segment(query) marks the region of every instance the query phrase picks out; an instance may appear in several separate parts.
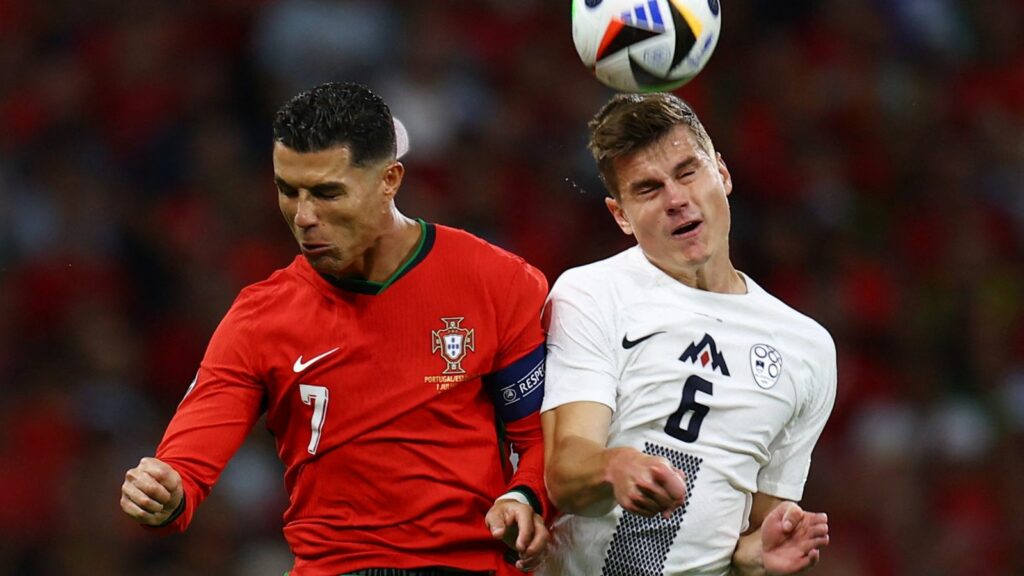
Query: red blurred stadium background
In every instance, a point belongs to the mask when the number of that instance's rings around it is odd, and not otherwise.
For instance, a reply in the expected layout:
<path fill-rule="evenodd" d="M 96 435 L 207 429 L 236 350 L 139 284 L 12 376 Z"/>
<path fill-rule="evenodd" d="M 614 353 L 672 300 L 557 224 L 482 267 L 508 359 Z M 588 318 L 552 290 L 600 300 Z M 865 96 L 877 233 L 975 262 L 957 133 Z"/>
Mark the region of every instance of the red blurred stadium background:
<path fill-rule="evenodd" d="M 269 157 L 271 112 L 292 93 L 327 79 L 362 80 L 381 93 L 410 130 L 409 174 L 397 202 L 406 214 L 466 228 L 524 256 L 549 274 L 610 254 L 628 243 L 604 211 L 601 188 L 585 148 L 585 123 L 609 95 L 578 62 L 570 39 L 568 0 L 392 1 L 374 0 L 58 1 L 0 0 L 0 425 L 0 573 L 27 576 L 281 574 L 290 563 L 279 529 L 285 497 L 270 436 L 260 427 L 233 462 L 187 535 L 157 539 L 121 515 L 117 501 L 124 470 L 152 451 L 196 367 L 207 339 L 240 287 L 289 262 L 296 249 L 276 210 Z M 839 347 L 840 387 L 834 415 L 816 452 L 804 505 L 830 514 L 832 542 L 815 573 L 831 576 L 1024 574 L 1024 257 L 1024 3 L 1019 0 L 751 0 L 724 3 L 723 37 L 706 71 L 678 92 L 693 103 L 733 172 L 734 261 L 768 289 L 829 327 Z"/>

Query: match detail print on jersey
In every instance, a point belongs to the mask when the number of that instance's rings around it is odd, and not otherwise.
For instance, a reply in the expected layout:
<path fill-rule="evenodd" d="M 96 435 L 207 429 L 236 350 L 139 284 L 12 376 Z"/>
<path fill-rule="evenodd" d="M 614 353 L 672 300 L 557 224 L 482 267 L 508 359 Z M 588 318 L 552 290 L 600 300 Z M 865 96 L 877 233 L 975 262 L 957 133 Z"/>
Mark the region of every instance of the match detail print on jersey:
<path fill-rule="evenodd" d="M 669 459 L 672 465 L 685 473 L 687 499 L 683 506 L 676 509 L 667 520 L 659 515 L 648 518 L 625 511 L 618 521 L 602 567 L 602 576 L 618 576 L 659 575 L 663 574 L 668 552 L 680 529 L 691 500 L 696 479 L 703 459 L 648 442 L 645 445 L 644 453 Z"/>

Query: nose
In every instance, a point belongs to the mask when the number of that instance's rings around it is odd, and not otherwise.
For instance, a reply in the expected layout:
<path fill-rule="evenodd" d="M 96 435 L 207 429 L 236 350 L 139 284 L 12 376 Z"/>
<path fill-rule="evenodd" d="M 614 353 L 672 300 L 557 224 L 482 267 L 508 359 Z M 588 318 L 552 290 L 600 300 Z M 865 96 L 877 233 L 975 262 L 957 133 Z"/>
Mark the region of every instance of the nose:
<path fill-rule="evenodd" d="M 675 182 L 671 182 L 666 185 L 664 197 L 666 204 L 666 210 L 669 215 L 673 215 L 686 208 L 690 202 L 690 192 L 687 187 Z"/>
<path fill-rule="evenodd" d="M 313 199 L 307 195 L 300 195 L 296 203 L 296 210 L 294 222 L 297 227 L 305 229 L 316 225 L 318 220 Z"/>

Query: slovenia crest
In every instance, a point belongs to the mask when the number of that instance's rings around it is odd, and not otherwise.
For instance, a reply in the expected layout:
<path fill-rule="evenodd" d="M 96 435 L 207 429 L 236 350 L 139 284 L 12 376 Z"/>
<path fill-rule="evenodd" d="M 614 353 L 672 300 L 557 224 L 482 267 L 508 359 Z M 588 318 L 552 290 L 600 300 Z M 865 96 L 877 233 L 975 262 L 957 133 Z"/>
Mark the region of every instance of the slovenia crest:
<path fill-rule="evenodd" d="M 440 352 L 441 357 L 446 363 L 446 367 L 442 373 L 446 375 L 453 374 L 464 374 L 465 370 L 461 367 L 461 363 L 469 351 L 475 351 L 474 330 L 460 327 L 464 317 L 448 317 L 439 319 L 446 325 L 442 330 L 432 331 L 432 353 Z"/>
<path fill-rule="evenodd" d="M 768 389 L 774 386 L 777 382 L 782 370 L 782 358 L 780 353 L 772 346 L 765 344 L 756 344 L 751 348 L 750 357 L 752 375 L 759 386 L 764 389 Z"/>

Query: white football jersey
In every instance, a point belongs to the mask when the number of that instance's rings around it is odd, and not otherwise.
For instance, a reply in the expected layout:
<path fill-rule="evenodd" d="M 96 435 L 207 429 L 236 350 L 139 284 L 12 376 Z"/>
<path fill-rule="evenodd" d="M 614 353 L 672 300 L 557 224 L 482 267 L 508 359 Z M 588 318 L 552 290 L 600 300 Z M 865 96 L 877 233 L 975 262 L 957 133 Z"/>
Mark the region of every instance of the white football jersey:
<path fill-rule="evenodd" d="M 761 492 L 792 501 L 801 499 L 812 451 L 833 406 L 836 387 L 836 357 L 833 339 L 823 327 L 774 298 L 746 276 L 747 294 L 723 294 L 694 289 L 675 280 L 651 264 L 637 246 L 607 259 L 564 272 L 549 294 L 546 391 L 542 411 L 576 401 L 600 402 L 614 410 L 607 445 L 612 447 L 626 446 L 666 458 L 686 473 L 687 502 L 669 518 L 646 518 L 615 508 L 603 517 L 562 516 L 555 525 L 552 549 L 541 575 L 564 576 L 727 575 L 738 537 L 746 528 L 753 493 Z"/>

